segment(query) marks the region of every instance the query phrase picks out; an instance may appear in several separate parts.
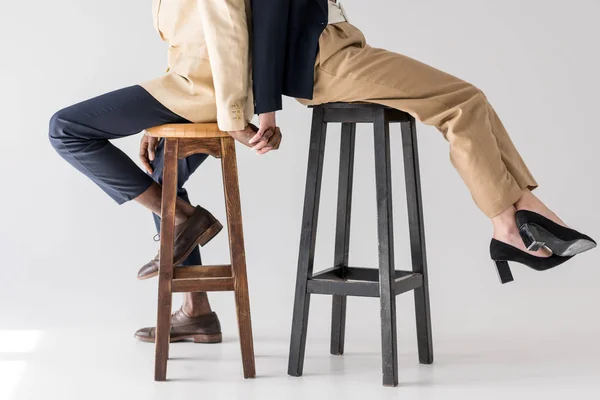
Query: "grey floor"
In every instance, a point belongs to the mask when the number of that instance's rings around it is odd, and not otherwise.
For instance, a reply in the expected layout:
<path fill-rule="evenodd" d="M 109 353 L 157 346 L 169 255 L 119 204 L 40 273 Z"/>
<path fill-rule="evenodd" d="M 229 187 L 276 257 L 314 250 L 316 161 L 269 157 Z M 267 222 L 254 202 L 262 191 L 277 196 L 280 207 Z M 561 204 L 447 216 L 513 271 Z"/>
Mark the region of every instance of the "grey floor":
<path fill-rule="evenodd" d="M 153 383 L 153 345 L 137 342 L 131 337 L 139 318 L 111 308 L 112 301 L 97 306 L 95 319 L 82 313 L 77 304 L 56 316 L 46 315 L 47 328 L 0 328 L 0 400 L 36 399 L 195 399 L 199 398 L 232 399 L 293 398 L 303 399 L 358 398 L 447 399 L 529 399 L 533 397 L 549 400 L 566 398 L 597 399 L 600 394 L 600 346 L 593 332 L 564 329 L 544 332 L 537 328 L 528 332 L 490 327 L 460 334 L 447 332 L 437 333 L 435 342 L 436 360 L 433 366 L 418 365 L 410 311 L 401 316 L 399 324 L 399 355 L 400 385 L 396 388 L 381 387 L 379 336 L 375 315 L 364 318 L 349 314 L 346 355 L 332 356 L 328 355 L 326 298 L 318 298 L 312 304 L 317 308 L 310 331 L 304 377 L 296 378 L 286 376 L 289 323 L 270 323 L 261 311 L 256 313 L 255 345 L 258 376 L 255 380 L 243 380 L 232 301 L 220 294 L 216 302 L 223 319 L 224 343 L 215 345 L 181 343 L 172 345 L 168 373 L 169 383 Z M 349 301 L 349 310 L 362 302 L 361 310 L 376 313 L 377 302 L 362 299 Z M 5 307 L 5 322 L 20 316 Z M 402 308 L 411 304 L 410 300 L 398 302 Z M 52 326 L 57 319 L 67 326 Z M 44 316 L 38 313 L 38 321 L 44 322 Z M 569 315 L 556 315 L 558 319 Z"/>

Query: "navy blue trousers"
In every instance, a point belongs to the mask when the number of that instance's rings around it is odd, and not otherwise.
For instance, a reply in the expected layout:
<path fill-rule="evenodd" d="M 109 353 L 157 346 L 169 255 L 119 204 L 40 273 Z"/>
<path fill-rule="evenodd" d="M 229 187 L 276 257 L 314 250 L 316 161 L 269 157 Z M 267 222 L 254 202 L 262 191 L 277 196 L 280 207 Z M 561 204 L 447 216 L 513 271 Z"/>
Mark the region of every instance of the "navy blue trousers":
<path fill-rule="evenodd" d="M 151 176 L 141 170 L 128 156 L 109 141 L 137 134 L 146 129 L 156 126 L 171 123 L 191 123 L 188 120 L 170 111 L 140 86 L 136 85 L 111 92 L 65 108 L 55 113 L 50 120 L 49 137 L 51 144 L 64 159 L 90 179 L 119 204 L 126 202 L 137 197 L 149 188 L 154 180 L 162 185 L 163 163 L 163 140 L 159 144 L 153 166 L 154 171 Z M 197 154 L 178 161 L 178 197 L 190 202 L 187 192 L 183 187 L 190 176 L 207 157 L 207 154 Z M 199 251 L 197 248 L 181 265 L 201 265 L 201 260 Z M 153 214 L 158 232 L 160 229 L 160 218 Z"/>

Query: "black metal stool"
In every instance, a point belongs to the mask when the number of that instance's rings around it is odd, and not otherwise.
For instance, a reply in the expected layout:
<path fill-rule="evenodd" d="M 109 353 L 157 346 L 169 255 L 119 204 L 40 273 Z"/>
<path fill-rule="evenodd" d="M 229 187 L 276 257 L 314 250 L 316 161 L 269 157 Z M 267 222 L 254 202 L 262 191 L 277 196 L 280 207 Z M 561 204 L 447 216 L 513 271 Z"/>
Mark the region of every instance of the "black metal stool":
<path fill-rule="evenodd" d="M 293 319 L 288 371 L 291 376 L 302 376 L 311 293 L 333 295 L 331 341 L 331 354 L 343 355 L 346 308 L 346 296 L 380 297 L 381 318 L 383 385 L 396 387 L 398 380 L 395 296 L 414 289 L 419 358 L 421 364 L 433 363 L 432 337 L 423 216 L 415 119 L 406 113 L 377 104 L 355 103 L 331 103 L 314 107 L 310 144 Z M 379 269 L 348 267 L 351 207 L 356 123 L 374 123 L 379 253 Z M 334 267 L 313 275 L 314 256 L 327 123 L 342 123 Z M 394 264 L 389 123 L 401 123 L 406 189 L 408 206 L 412 271 L 396 271 Z"/>

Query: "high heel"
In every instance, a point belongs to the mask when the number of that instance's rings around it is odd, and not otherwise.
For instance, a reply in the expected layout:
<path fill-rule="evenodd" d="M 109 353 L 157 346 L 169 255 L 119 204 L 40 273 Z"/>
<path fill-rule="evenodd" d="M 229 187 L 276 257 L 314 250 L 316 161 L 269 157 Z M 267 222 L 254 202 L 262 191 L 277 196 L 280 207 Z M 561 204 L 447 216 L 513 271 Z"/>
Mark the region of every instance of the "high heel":
<path fill-rule="evenodd" d="M 516 212 L 516 220 L 521 237 L 528 250 L 533 251 L 539 250 L 542 246 L 546 246 L 555 254 L 559 256 L 572 256 L 594 248 L 597 244 L 592 238 L 575 230 L 562 226 L 539 214 L 528 210 L 520 210 Z"/>
<path fill-rule="evenodd" d="M 501 261 L 498 260 L 494 261 L 496 266 L 499 278 L 502 284 L 505 284 L 514 281 L 514 279 L 507 261 Z"/>
<path fill-rule="evenodd" d="M 555 267 L 569 260 L 571 256 L 565 257 L 554 255 L 547 257 L 537 257 L 527 253 L 506 243 L 492 239 L 490 245 L 490 255 L 496 266 L 500 280 L 502 284 L 508 283 L 514 280 L 509 266 L 508 261 L 517 262 L 538 271 L 544 271 Z"/>

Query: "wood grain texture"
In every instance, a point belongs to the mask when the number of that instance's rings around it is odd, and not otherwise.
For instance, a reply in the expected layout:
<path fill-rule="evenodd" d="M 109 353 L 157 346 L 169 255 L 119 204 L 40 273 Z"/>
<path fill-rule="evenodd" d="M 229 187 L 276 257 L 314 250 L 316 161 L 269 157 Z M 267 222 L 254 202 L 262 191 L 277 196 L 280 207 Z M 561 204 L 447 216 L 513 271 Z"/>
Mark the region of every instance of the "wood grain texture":
<path fill-rule="evenodd" d="M 183 159 L 191 155 L 201 153 L 208 154 L 216 158 L 221 158 L 221 146 L 220 139 L 216 138 L 208 138 L 204 139 L 198 138 L 187 138 L 179 140 L 179 159 Z"/>
<path fill-rule="evenodd" d="M 232 270 L 231 265 L 207 266 L 200 265 L 198 266 L 184 266 L 178 267 L 174 269 L 174 279 L 187 279 L 210 278 L 221 278 L 232 277 Z"/>
<path fill-rule="evenodd" d="M 160 257 L 158 291 L 158 304 L 156 329 L 155 376 L 155 381 L 166 381 L 166 376 L 169 347 L 170 325 L 170 319 L 172 303 L 173 254 L 175 215 L 177 184 L 177 163 L 178 139 L 168 138 L 165 143 L 164 150 L 164 164 L 162 194 L 161 215 L 162 219 L 161 228 Z"/>
<path fill-rule="evenodd" d="M 234 291 L 234 281 L 233 277 L 226 277 L 224 278 L 200 278 L 178 279 L 173 280 L 172 285 L 172 292 L 199 292 L 222 291 Z"/>
<path fill-rule="evenodd" d="M 234 139 L 227 135 L 211 132 L 216 129 L 216 124 L 181 124 L 150 129 L 156 137 L 165 137 L 164 163 L 161 216 L 162 215 L 159 276 L 159 287 L 156 340 L 155 381 L 166 381 L 167 364 L 169 348 L 170 320 L 173 292 L 235 291 L 236 304 L 244 374 L 245 378 L 255 378 L 255 366 L 244 243 L 236 156 Z M 205 153 L 221 158 L 230 244 L 231 265 L 199 266 L 180 267 L 173 270 L 173 254 L 175 211 L 177 187 L 177 160 L 198 153 Z"/>
<path fill-rule="evenodd" d="M 228 137 L 221 139 L 222 169 L 229 237 L 231 263 L 233 274 L 236 306 L 244 375 L 245 378 L 254 378 L 256 374 L 251 321 L 244 240 L 240 199 L 237 164 L 234 139 Z"/>
<path fill-rule="evenodd" d="M 205 123 L 203 124 L 168 124 L 147 129 L 146 131 L 147 135 L 154 137 L 169 138 L 220 138 L 230 137 L 228 133 L 220 130 L 219 129 L 217 123 Z"/>

